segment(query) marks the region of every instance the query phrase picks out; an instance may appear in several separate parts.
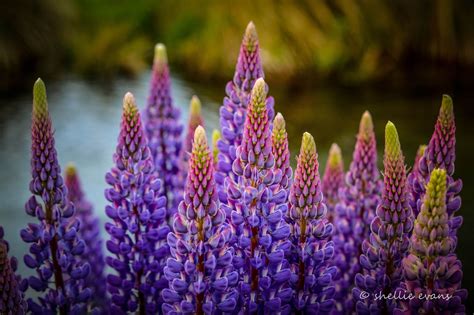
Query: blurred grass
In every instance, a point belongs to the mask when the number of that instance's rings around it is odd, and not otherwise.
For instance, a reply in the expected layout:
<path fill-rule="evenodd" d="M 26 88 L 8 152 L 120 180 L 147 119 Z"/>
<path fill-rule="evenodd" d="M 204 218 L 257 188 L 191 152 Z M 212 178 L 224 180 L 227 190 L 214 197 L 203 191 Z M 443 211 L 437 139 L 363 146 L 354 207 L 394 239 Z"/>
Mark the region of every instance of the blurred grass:
<path fill-rule="evenodd" d="M 459 70 L 472 69 L 474 65 L 474 2 L 467 0 L 452 1 L 448 0 L 394 1 L 363 0 L 281 1 L 262 0 L 258 1 L 244 0 L 233 2 L 212 0 L 180 1 L 165 0 L 117 1 L 72 0 L 52 1 L 7 0 L 2 4 L 0 36 L 0 69 L 12 83 L 22 78 L 22 72 L 43 70 L 64 69 L 95 77 L 109 77 L 119 74 L 135 75 L 150 64 L 153 43 L 160 41 L 166 44 L 170 53 L 170 60 L 190 75 L 203 79 L 231 77 L 243 31 L 249 20 L 255 21 L 262 46 L 262 54 L 266 72 L 275 81 L 289 81 L 298 76 L 312 74 L 323 80 L 357 83 L 380 80 L 399 72 L 406 81 L 414 68 L 444 67 Z"/>

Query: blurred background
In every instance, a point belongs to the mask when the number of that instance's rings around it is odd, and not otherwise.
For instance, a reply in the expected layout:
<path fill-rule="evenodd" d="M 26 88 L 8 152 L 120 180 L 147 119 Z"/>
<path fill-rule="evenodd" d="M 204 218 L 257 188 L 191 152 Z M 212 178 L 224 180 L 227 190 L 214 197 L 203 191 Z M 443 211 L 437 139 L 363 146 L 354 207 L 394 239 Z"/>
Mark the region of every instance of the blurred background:
<path fill-rule="evenodd" d="M 472 165 L 474 123 L 474 0 L 379 1 L 375 0 L 298 1 L 242 0 L 238 2 L 218 1 L 153 1 L 71 0 L 55 1 L 5 0 L 0 3 L 0 215 L 0 223 L 6 228 L 6 237 L 13 245 L 13 253 L 21 258 L 27 249 L 19 239 L 19 231 L 30 219 L 24 214 L 23 205 L 28 198 L 31 95 L 33 81 L 40 76 L 46 81 L 60 162 L 63 166 L 71 160 L 78 166 L 87 196 L 95 204 L 98 215 L 104 220 L 104 174 L 111 166 L 120 117 L 122 96 L 128 91 L 134 93 L 141 108 L 146 103 L 154 43 L 166 43 L 173 76 L 173 94 L 176 106 L 181 107 L 183 124 L 187 119 L 188 101 L 195 93 L 201 98 L 208 135 L 218 125 L 218 110 L 224 96 L 225 83 L 232 78 L 242 36 L 248 21 L 254 21 L 259 35 L 266 79 L 276 102 L 276 110 L 283 113 L 287 121 L 293 164 L 303 131 L 311 131 L 317 142 L 322 172 L 330 145 L 335 141 L 342 147 L 346 169 L 350 162 L 360 116 L 366 108 L 372 113 L 375 123 L 380 155 L 383 147 L 383 128 L 387 120 L 392 120 L 398 128 L 407 164 L 411 167 L 418 144 L 429 142 L 443 93 L 453 96 L 457 123 L 457 149 L 456 176 L 464 180 L 462 216 L 465 222 L 459 233 L 458 254 L 464 265 L 464 285 L 474 295 L 474 253 L 469 247 L 474 241 L 474 235 L 468 231 L 474 224 L 474 169 Z M 30 272 L 20 266 L 22 274 Z"/>

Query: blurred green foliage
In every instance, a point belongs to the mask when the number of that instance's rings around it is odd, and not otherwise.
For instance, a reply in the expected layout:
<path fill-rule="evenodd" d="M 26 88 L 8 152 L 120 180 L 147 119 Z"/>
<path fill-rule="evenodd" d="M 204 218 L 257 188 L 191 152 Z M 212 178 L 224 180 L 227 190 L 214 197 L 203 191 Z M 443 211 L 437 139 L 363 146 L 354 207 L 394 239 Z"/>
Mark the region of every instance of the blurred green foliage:
<path fill-rule="evenodd" d="M 135 74 L 151 64 L 153 43 L 164 42 L 168 47 L 170 60 L 188 73 L 202 78 L 219 77 L 230 78 L 243 32 L 250 19 L 255 22 L 260 39 L 265 70 L 274 81 L 291 79 L 300 75 L 314 74 L 321 78 L 350 82 L 363 82 L 381 79 L 394 72 L 403 72 L 419 66 L 459 65 L 470 68 L 474 66 L 474 2 L 469 0 L 382 1 L 378 0 L 306 0 L 294 1 L 250 0 L 230 1 L 208 0 L 184 1 L 162 0 L 121 1 L 111 0 L 73 0 L 53 1 L 9 0 L 2 4 L 0 36 L 0 70 L 15 80 L 22 72 L 39 67 L 54 69 L 59 66 L 87 75 L 105 77 L 121 73 Z"/>

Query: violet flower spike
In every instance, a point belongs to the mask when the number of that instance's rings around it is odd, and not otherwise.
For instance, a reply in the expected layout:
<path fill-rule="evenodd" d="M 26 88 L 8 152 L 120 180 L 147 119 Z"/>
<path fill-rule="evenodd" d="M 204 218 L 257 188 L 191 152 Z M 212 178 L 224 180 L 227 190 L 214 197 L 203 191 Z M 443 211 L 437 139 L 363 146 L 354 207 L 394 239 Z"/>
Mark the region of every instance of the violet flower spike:
<path fill-rule="evenodd" d="M 326 218 L 327 209 L 323 199 L 319 170 L 318 156 L 316 151 L 316 147 L 313 137 L 308 133 L 304 133 L 293 184 L 290 191 L 289 202 L 290 207 L 287 219 L 291 227 L 290 239 L 292 243 L 292 249 L 287 254 L 291 267 L 291 284 L 294 291 L 293 296 L 293 306 L 296 311 L 303 314 L 329 314 L 334 307 L 333 295 L 335 290 L 331 283 L 337 272 L 336 267 L 329 267 L 329 263 L 334 253 L 333 243 L 329 239 L 333 231 L 333 226 Z"/>
<path fill-rule="evenodd" d="M 85 280 L 86 285 L 92 290 L 91 300 L 92 304 L 105 312 L 107 308 L 106 287 L 106 280 L 104 271 L 105 263 L 104 254 L 102 248 L 103 241 L 101 237 L 100 228 L 100 222 L 98 217 L 94 212 L 93 206 L 85 197 L 78 174 L 76 167 L 72 163 L 66 167 L 65 176 L 65 184 L 68 190 L 67 200 L 75 205 L 76 212 L 75 217 L 81 221 L 81 227 L 77 234 L 85 241 L 85 249 L 81 256 L 82 261 L 90 264 L 91 269 L 89 274 Z"/>
<path fill-rule="evenodd" d="M 91 291 L 86 285 L 85 281 L 90 271 L 90 265 L 81 261 L 81 256 L 85 249 L 85 242 L 79 237 L 80 221 L 74 217 L 74 206 L 66 200 L 67 190 L 62 177 L 55 146 L 52 123 L 48 110 L 45 84 L 39 79 L 34 84 L 33 95 L 32 134 L 31 159 L 32 179 L 30 183 L 30 190 L 33 195 L 26 203 L 25 208 L 27 214 L 37 219 L 37 223 L 29 223 L 27 228 L 21 230 L 21 238 L 27 243 L 31 244 L 29 253 L 23 257 L 26 266 L 36 271 L 36 275 L 28 278 L 30 288 L 38 292 L 37 297 L 28 299 L 28 312 L 35 314 L 84 314 L 88 308 Z"/>
<path fill-rule="evenodd" d="M 28 284 L 26 279 L 22 280 L 20 276 L 15 274 L 17 267 L 17 261 L 15 257 L 8 258 L 9 244 L 4 239 L 4 234 L 3 227 L 0 225 L 0 305 L 0 314 L 11 315 L 22 315 L 26 314 L 27 308 L 27 304 L 24 298 L 24 292 L 26 291 Z"/>
<path fill-rule="evenodd" d="M 279 188 L 283 189 L 288 190 L 291 185 L 292 175 L 292 171 L 290 163 L 290 156 L 288 140 L 288 135 L 286 131 L 285 125 L 285 121 L 281 113 L 278 113 L 275 118 L 273 123 L 272 138 L 272 151 L 275 159 L 275 163 L 274 168 L 279 169 L 282 173 L 282 178 L 279 184 Z"/>
<path fill-rule="evenodd" d="M 413 293 L 416 298 L 402 302 L 399 309 L 400 313 L 411 314 L 429 313 L 438 314 L 464 314 L 466 310 L 463 304 L 467 298 L 467 290 L 461 288 L 462 276 L 462 266 L 455 253 L 456 239 L 450 234 L 449 219 L 446 202 L 447 186 L 447 173 L 445 169 L 434 169 L 431 173 L 429 182 L 426 187 L 420 211 L 414 225 L 414 229 L 411 238 L 410 255 L 403 260 L 405 280 L 401 287 L 405 294 Z M 419 297 L 432 295 L 439 296 L 452 296 L 448 299 L 424 299 Z"/>
<path fill-rule="evenodd" d="M 251 91 L 255 83 L 258 78 L 264 78 L 263 70 L 260 58 L 260 51 L 257 33 L 252 21 L 247 26 L 241 45 L 236 67 L 233 80 L 228 82 L 226 86 L 226 96 L 220 109 L 220 127 L 222 134 L 222 139 L 218 142 L 218 146 L 220 153 L 216 176 L 220 200 L 226 203 L 227 193 L 224 188 L 224 182 L 225 178 L 230 176 L 235 182 L 237 179 L 232 171 L 232 167 L 233 163 L 236 158 L 236 149 L 241 144 L 247 110 L 250 99 Z M 268 112 L 268 117 L 270 124 L 270 131 L 274 112 L 273 106 L 274 102 L 273 97 L 268 97 L 265 102 Z"/>
<path fill-rule="evenodd" d="M 333 143 L 330 149 L 322 182 L 322 191 L 328 211 L 328 215 L 327 216 L 330 222 L 332 222 L 336 216 L 335 211 L 335 207 L 339 199 L 339 190 L 344 184 L 344 165 L 343 161 L 340 147 L 335 143 Z"/>
<path fill-rule="evenodd" d="M 147 102 L 147 106 L 143 114 L 144 128 L 148 140 L 148 144 L 154 164 L 154 169 L 155 175 L 161 179 L 162 185 L 161 184 L 163 194 L 167 197 L 167 218 L 171 218 L 177 210 L 177 207 L 182 198 L 182 192 L 183 184 L 180 180 L 179 171 L 179 159 L 181 148 L 181 135 L 183 128 L 180 122 L 180 110 L 174 106 L 171 94 L 171 82 L 166 50 L 164 44 L 156 44 L 155 50 L 154 62 L 150 82 L 150 90 Z"/>
<path fill-rule="evenodd" d="M 382 200 L 376 211 L 376 215 L 371 224 L 371 234 L 369 240 L 364 240 L 362 248 L 363 253 L 360 257 L 360 263 L 363 271 L 355 276 L 356 286 L 353 290 L 353 298 L 357 300 L 356 305 L 357 314 L 393 313 L 397 301 L 393 299 L 375 299 L 376 294 L 383 294 L 394 293 L 398 289 L 403 278 L 402 259 L 408 254 L 409 238 L 413 225 L 412 211 L 409 203 L 406 170 L 404 158 L 395 126 L 390 120 L 386 125 L 385 134 L 384 177 L 384 189 L 382 193 Z M 370 294 L 370 298 L 362 299 L 361 290 Z"/>
<path fill-rule="evenodd" d="M 436 167 L 447 170 L 448 186 L 448 192 L 446 196 L 447 211 L 450 218 L 450 227 L 452 236 L 456 236 L 457 232 L 463 221 L 461 216 L 454 216 L 461 206 L 461 198 L 459 195 L 462 189 L 462 183 L 461 179 L 454 179 L 455 159 L 455 149 L 456 139 L 455 134 L 456 130 L 455 119 L 452 100 L 448 95 L 443 95 L 442 103 L 432 136 L 426 149 L 422 157 L 419 161 L 419 166 L 416 173 L 413 171 L 411 181 L 411 205 L 416 216 L 419 213 L 422 203 L 426 185 L 429 181 L 430 174 Z"/>
<path fill-rule="evenodd" d="M 105 210 L 109 220 L 104 227 L 111 238 L 105 244 L 111 256 L 106 257 L 106 262 L 115 272 L 107 276 L 108 290 L 111 296 L 110 313 L 124 314 L 128 312 L 135 312 L 140 315 L 157 313 L 161 304 L 160 291 L 169 285 L 163 275 L 163 266 L 169 253 L 166 237 L 169 232 L 169 227 L 166 223 L 166 197 L 161 194 L 161 180 L 155 176 L 153 161 L 142 124 L 139 112 L 132 94 L 128 93 L 124 96 L 121 126 L 117 147 L 113 158 L 115 165 L 106 175 L 106 181 L 111 188 L 105 189 L 105 196 L 109 203 Z"/>
<path fill-rule="evenodd" d="M 354 277 L 361 269 L 359 262 L 359 258 L 362 253 L 362 242 L 370 237 L 370 224 L 375 214 L 375 210 L 380 201 L 380 196 L 382 188 L 382 183 L 377 165 L 377 150 L 373 122 L 370 114 L 367 110 L 361 118 L 352 161 L 348 171 L 345 176 L 345 183 L 340 192 L 340 199 L 335 208 L 337 219 L 335 223 L 335 233 L 332 238 L 335 244 L 335 251 L 334 262 L 339 270 L 335 283 L 336 291 L 335 299 L 336 301 L 335 314 L 347 314 L 355 311 L 355 304 L 352 298 L 352 289 L 354 285 Z"/>
<path fill-rule="evenodd" d="M 232 166 L 233 177 L 227 177 L 225 183 L 225 189 L 228 193 L 228 201 L 224 207 L 228 221 L 232 227 L 232 238 L 229 243 L 236 249 L 233 264 L 240 275 L 238 287 L 240 294 L 240 299 L 238 307 L 244 314 L 255 312 L 275 313 L 280 312 L 287 315 L 291 310 L 289 304 L 291 300 L 292 291 L 288 284 L 291 275 L 288 263 L 283 254 L 290 250 L 291 245 L 288 239 L 291 230 L 284 220 L 284 214 L 287 210 L 287 195 L 285 189 L 275 190 L 275 185 L 280 183 L 283 175 L 281 171 L 273 169 L 275 162 L 272 150 L 272 143 L 269 116 L 266 104 L 267 86 L 261 77 L 256 82 L 252 90 L 251 97 L 247 111 L 242 141 L 236 152 L 236 158 Z"/>
<path fill-rule="evenodd" d="M 162 309 L 164 314 L 229 314 L 234 311 L 238 298 L 238 294 L 235 288 L 238 280 L 238 273 L 233 270 L 232 262 L 233 252 L 227 243 L 230 236 L 230 230 L 225 222 L 225 213 L 220 208 L 214 179 L 213 158 L 209 149 L 204 129 L 199 125 L 195 130 L 184 197 L 174 218 L 173 225 L 174 232 L 169 233 L 168 240 L 171 251 L 171 256 L 167 261 L 165 269 L 165 275 L 169 281 L 171 288 L 163 290 L 162 294 L 164 302 Z"/>

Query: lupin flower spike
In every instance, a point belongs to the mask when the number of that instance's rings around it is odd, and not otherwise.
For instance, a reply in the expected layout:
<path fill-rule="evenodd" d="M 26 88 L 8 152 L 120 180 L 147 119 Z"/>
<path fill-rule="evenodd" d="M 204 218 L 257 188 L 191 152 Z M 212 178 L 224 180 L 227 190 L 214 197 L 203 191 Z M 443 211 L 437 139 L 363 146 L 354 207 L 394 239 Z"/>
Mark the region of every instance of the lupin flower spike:
<path fill-rule="evenodd" d="M 421 207 L 426 184 L 428 183 L 430 174 L 436 167 L 447 170 L 448 186 L 448 192 L 446 196 L 447 211 L 450 218 L 450 227 L 452 236 L 456 236 L 457 230 L 461 225 L 463 220 L 461 216 L 454 216 L 461 206 L 461 198 L 459 195 L 462 188 L 462 181 L 453 177 L 455 166 L 455 147 L 456 139 L 455 134 L 456 130 L 455 119 L 452 100 L 448 95 L 443 95 L 442 103 L 432 136 L 419 162 L 417 172 L 413 171 L 410 179 L 411 187 L 411 204 L 416 216 L 419 212 Z"/>
<path fill-rule="evenodd" d="M 340 147 L 334 142 L 331 146 L 326 164 L 325 172 L 322 181 L 322 190 L 325 201 L 325 203 L 328 208 L 328 218 L 332 223 L 335 216 L 335 206 L 338 200 L 339 189 L 344 186 L 344 178 L 343 161 Z"/>
<path fill-rule="evenodd" d="M 232 238 L 230 242 L 235 250 L 233 265 L 240 272 L 239 285 L 240 298 L 239 307 L 243 313 L 261 312 L 272 313 L 279 311 L 285 314 L 290 312 L 289 303 L 293 292 L 288 286 L 290 275 L 289 265 L 283 254 L 290 249 L 289 235 L 290 231 L 284 219 L 284 214 L 287 210 L 287 195 L 285 190 L 275 190 L 275 185 L 281 183 L 282 171 L 273 169 L 275 161 L 272 151 L 272 143 L 269 116 L 266 104 L 266 84 L 261 77 L 253 87 L 246 117 L 242 141 L 236 152 L 236 158 L 232 166 L 233 177 L 226 177 L 225 188 L 228 192 L 228 200 L 225 207 L 227 218 L 232 227 Z"/>
<path fill-rule="evenodd" d="M 162 185 L 161 184 L 163 194 L 167 197 L 167 215 L 169 219 L 176 211 L 178 205 L 182 198 L 182 191 L 183 183 L 180 182 L 181 178 L 179 175 L 179 160 L 181 148 L 181 134 L 183 129 L 180 120 L 180 110 L 174 106 L 171 94 L 171 83 L 166 50 L 164 44 L 157 44 L 155 47 L 155 52 L 153 68 L 150 83 L 150 90 L 146 108 L 143 114 L 144 128 L 148 140 L 148 144 L 154 163 L 155 175 L 161 179 Z"/>
<path fill-rule="evenodd" d="M 376 215 L 371 224 L 371 231 L 370 240 L 364 240 L 362 248 L 363 253 L 360 257 L 360 263 L 363 271 L 355 276 L 356 286 L 353 291 L 353 297 L 357 300 L 356 307 L 357 314 L 393 313 L 397 300 L 375 298 L 376 294 L 386 294 L 395 292 L 403 279 L 402 264 L 402 259 L 408 254 L 409 238 L 413 225 L 412 211 L 408 201 L 406 168 L 403 154 L 401 148 L 397 131 L 394 124 L 389 121 L 386 126 L 385 133 L 384 178 L 384 189 L 382 193 L 382 199 L 376 210 Z M 369 293 L 369 298 L 363 299 L 362 291 Z"/>
<path fill-rule="evenodd" d="M 194 95 L 191 99 L 189 109 L 189 114 L 188 127 L 186 136 L 184 140 L 184 144 L 181 150 L 180 155 L 180 170 L 179 175 L 181 178 L 179 181 L 180 184 L 184 185 L 186 180 L 188 169 L 188 162 L 190 154 L 192 150 L 192 146 L 194 135 L 194 131 L 199 125 L 203 126 L 204 124 L 203 119 L 201 115 L 201 103 L 198 97 Z"/>
<path fill-rule="evenodd" d="M 214 129 L 212 133 L 212 150 L 214 162 L 214 169 L 215 171 L 217 167 L 219 150 L 218 149 L 218 142 L 221 138 L 221 134 L 219 130 L 215 129 Z"/>
<path fill-rule="evenodd" d="M 17 261 L 15 257 L 8 258 L 9 244 L 4 239 L 4 234 L 3 227 L 0 226 L 0 305 L 0 314 L 11 315 L 22 315 L 26 314 L 27 308 L 27 304 L 24 298 L 24 292 L 28 285 L 26 280 L 21 280 L 21 278 L 15 274 L 17 267 Z"/>
<path fill-rule="evenodd" d="M 340 193 L 340 199 L 335 208 L 337 219 L 335 223 L 335 234 L 332 239 L 335 244 L 335 254 L 334 261 L 339 270 L 336 282 L 336 303 L 335 314 L 345 314 L 354 312 L 355 306 L 352 297 L 352 289 L 354 285 L 354 277 L 361 269 L 359 262 L 359 258 L 362 253 L 362 243 L 364 239 L 368 239 L 370 234 L 370 224 L 375 214 L 375 210 L 380 200 L 382 185 L 377 164 L 377 150 L 373 122 L 370 114 L 367 110 L 362 116 L 350 167 L 345 177 L 345 184 Z"/>
<path fill-rule="evenodd" d="M 161 194 L 161 180 L 154 175 L 154 164 L 143 128 L 139 112 L 132 94 L 128 93 L 124 96 L 121 126 L 117 147 L 113 158 L 115 165 L 106 175 L 106 181 L 111 187 L 105 190 L 105 196 L 109 203 L 106 207 L 105 211 L 110 220 L 105 225 L 106 230 L 110 237 L 106 244 L 107 248 L 111 255 L 106 258 L 106 263 L 116 272 L 107 276 L 108 290 L 111 296 L 110 313 L 120 313 L 135 312 L 139 314 L 156 314 L 162 302 L 160 298 L 160 291 L 167 286 L 167 281 L 162 275 L 166 257 L 169 253 L 166 237 L 170 230 L 166 222 L 166 197 Z"/>
<path fill-rule="evenodd" d="M 234 288 L 238 280 L 238 273 L 233 271 L 232 260 L 232 251 L 227 244 L 231 233 L 225 222 L 225 214 L 220 208 L 214 179 L 213 158 L 209 149 L 204 129 L 199 125 L 195 130 L 192 150 L 189 162 L 189 170 L 186 182 L 184 200 L 179 204 L 178 213 L 174 216 L 173 227 L 174 231 L 167 236 L 171 251 L 171 257 L 166 261 L 165 274 L 169 281 L 171 288 L 163 290 L 162 294 L 164 302 L 162 309 L 164 314 L 214 314 L 231 313 L 235 309 L 238 298 L 237 292 Z"/>
<path fill-rule="evenodd" d="M 293 184 L 290 191 L 289 202 L 290 207 L 287 218 L 291 228 L 290 239 L 292 243 L 292 249 L 287 256 L 291 266 L 291 284 L 294 291 L 293 298 L 293 308 L 299 312 L 310 314 L 329 314 L 334 306 L 333 296 L 334 288 L 331 284 L 333 279 L 336 275 L 337 268 L 327 266 L 334 253 L 333 242 L 328 242 L 334 227 L 325 218 L 327 210 L 323 197 L 320 178 L 318 169 L 319 165 L 314 138 L 308 133 L 304 133 Z"/>
<path fill-rule="evenodd" d="M 73 164 L 69 164 L 66 168 L 65 175 L 65 182 L 68 192 L 68 200 L 75 205 L 76 211 L 75 216 L 81 221 L 81 227 L 78 233 L 85 243 L 85 248 L 81 258 L 83 262 L 90 262 L 91 270 L 85 281 L 87 286 L 92 290 L 92 294 L 91 301 L 93 305 L 104 310 L 107 308 L 106 293 L 106 282 L 104 270 L 105 266 L 105 261 L 102 246 L 103 242 L 101 237 L 99 217 L 94 213 L 92 204 L 85 198 L 77 170 Z"/>
<path fill-rule="evenodd" d="M 275 160 L 275 164 L 273 168 L 281 170 L 283 176 L 280 183 L 280 187 L 286 190 L 290 188 L 292 176 L 292 170 L 290 164 L 290 155 L 288 141 L 288 135 L 285 128 L 285 121 L 281 113 L 278 113 L 275 118 L 273 123 L 272 138 L 272 150 Z"/>
<path fill-rule="evenodd" d="M 260 58 L 260 51 L 257 33 L 253 22 L 250 22 L 247 27 L 241 45 L 233 80 L 227 83 L 226 88 L 226 96 L 220 109 L 220 127 L 222 134 L 222 139 L 218 142 L 218 146 L 220 153 L 216 176 L 216 180 L 221 201 L 225 202 L 227 197 L 227 193 L 224 188 L 224 182 L 225 178 L 230 176 L 234 181 L 238 181 L 232 171 L 232 167 L 233 163 L 236 158 L 236 149 L 241 144 L 247 110 L 252 89 L 255 83 L 258 78 L 264 78 L 263 70 Z M 269 97 L 264 101 L 268 111 L 268 118 L 271 125 L 274 114 L 273 106 L 274 102 L 273 97 Z"/>
<path fill-rule="evenodd" d="M 74 215 L 74 205 L 67 202 L 67 189 L 62 178 L 54 140 L 52 123 L 49 114 L 45 86 L 42 80 L 38 79 L 34 85 L 33 94 L 32 137 L 31 156 L 32 179 L 30 183 L 30 190 L 32 195 L 25 205 L 25 209 L 27 214 L 37 219 L 38 223 L 29 223 L 26 229 L 21 230 L 21 236 L 24 241 L 31 244 L 29 254 L 24 256 L 24 262 L 30 268 L 35 270 L 37 275 L 30 277 L 28 281 L 31 288 L 38 292 L 38 297 L 28 299 L 28 311 L 34 314 L 82 314 L 86 312 L 91 292 L 89 288 L 85 287 L 85 282 L 90 270 L 90 264 L 81 262 L 80 255 L 85 251 L 85 244 L 79 236 L 80 222 Z"/>
<path fill-rule="evenodd" d="M 402 301 L 399 311 L 409 314 L 432 313 L 437 314 L 464 314 L 466 310 L 463 304 L 467 297 L 467 291 L 461 288 L 462 276 L 462 266 L 455 253 L 456 241 L 454 237 L 450 235 L 449 224 L 449 217 L 446 204 L 447 184 L 447 174 L 445 169 L 434 169 L 431 173 L 419 214 L 415 222 L 411 242 L 410 255 L 403 260 L 405 279 L 401 286 L 403 290 L 414 294 L 415 298 L 409 301 Z M 430 299 L 422 298 L 433 294 L 435 296 L 450 296 L 450 298 Z"/>

